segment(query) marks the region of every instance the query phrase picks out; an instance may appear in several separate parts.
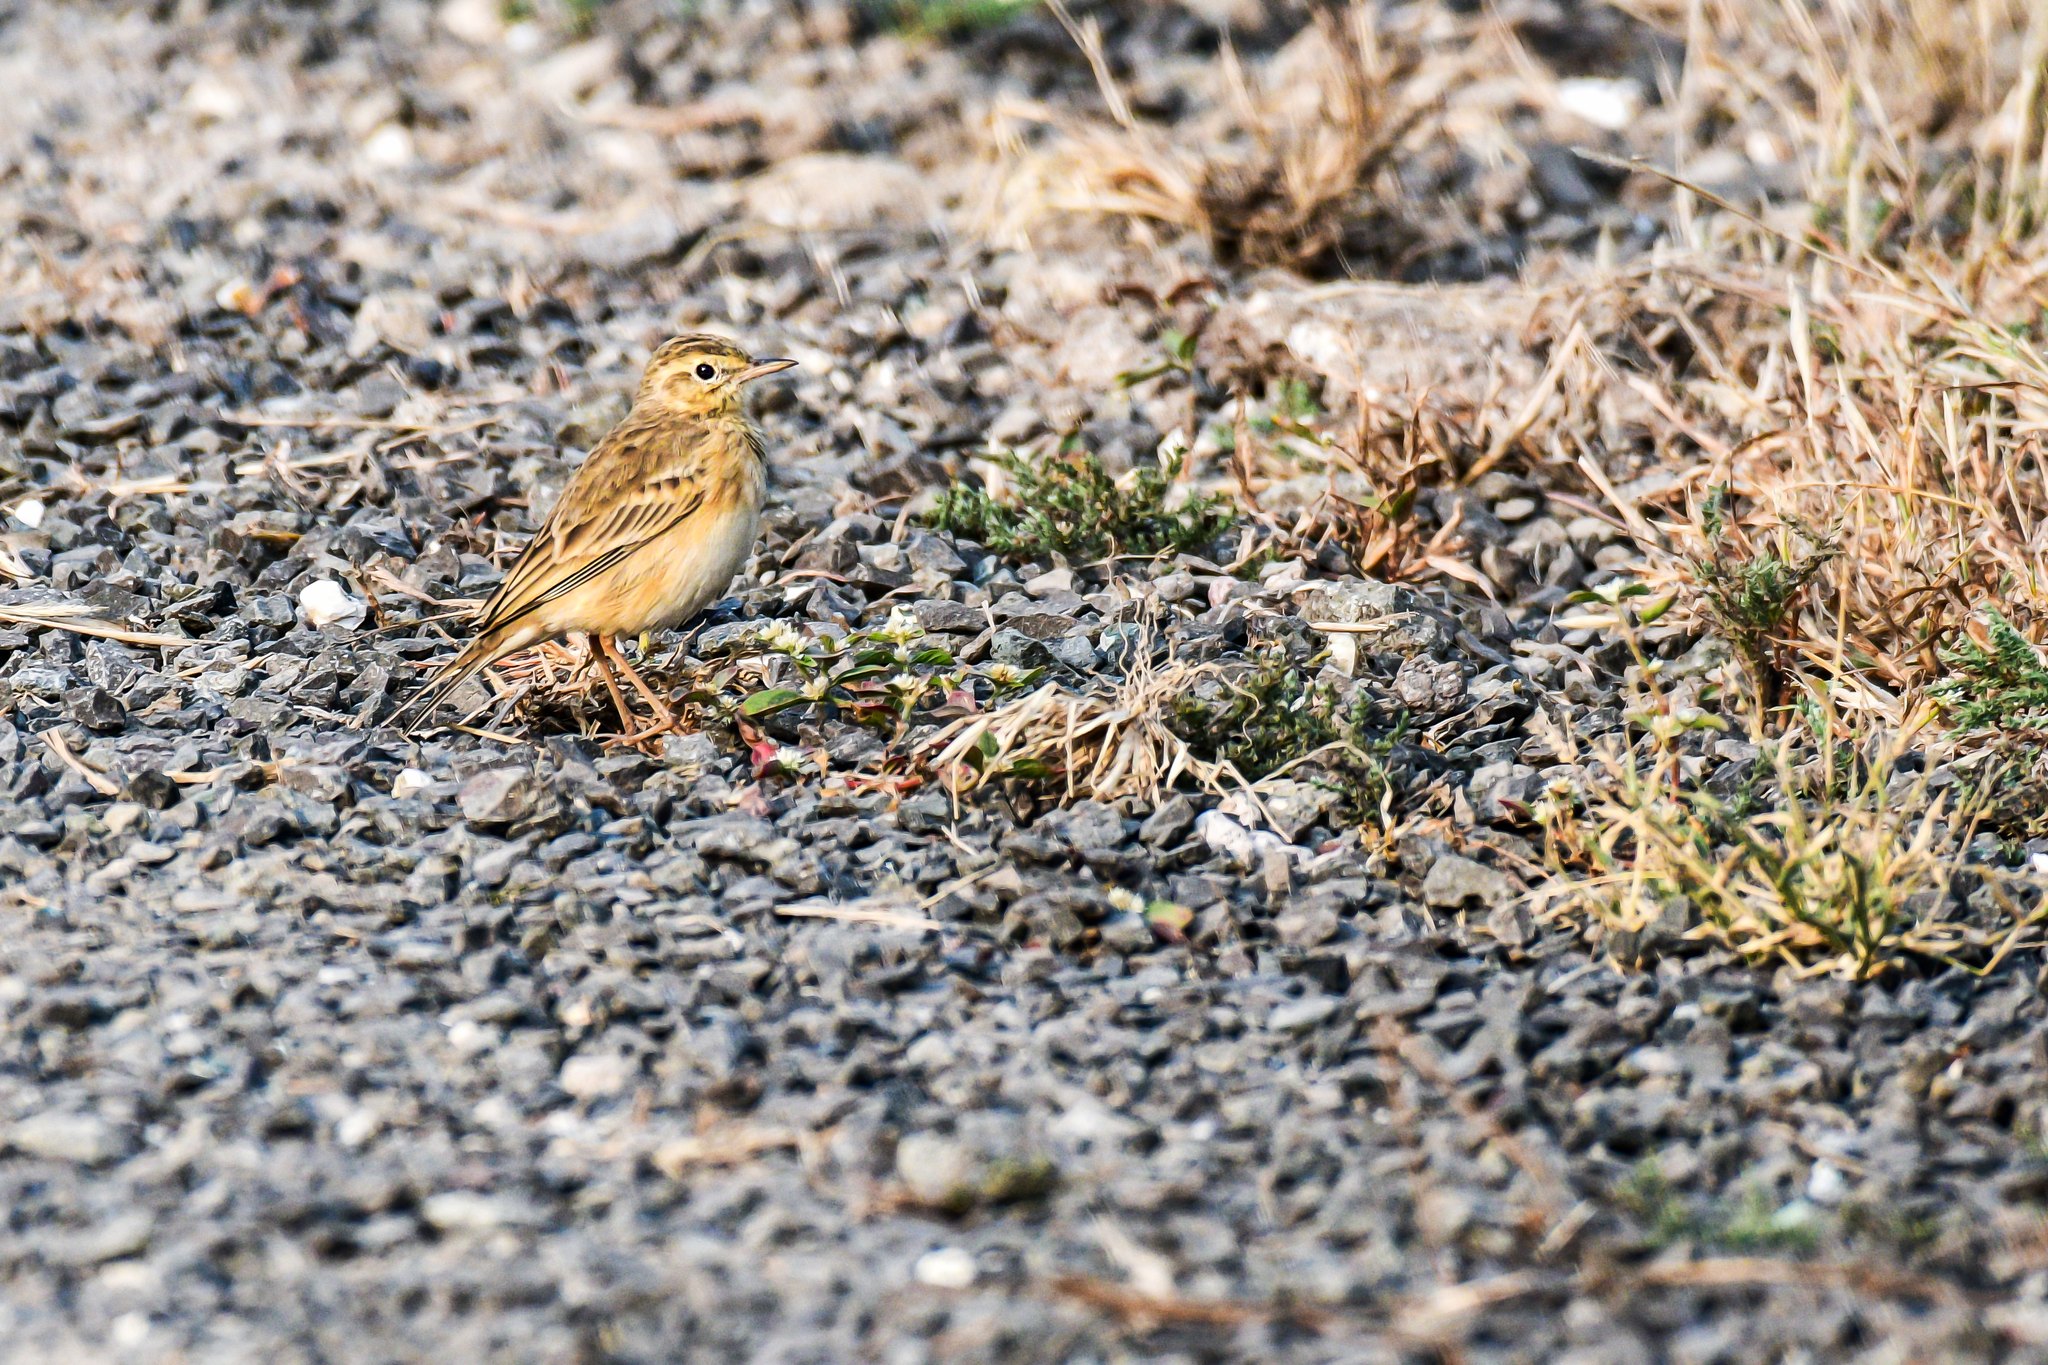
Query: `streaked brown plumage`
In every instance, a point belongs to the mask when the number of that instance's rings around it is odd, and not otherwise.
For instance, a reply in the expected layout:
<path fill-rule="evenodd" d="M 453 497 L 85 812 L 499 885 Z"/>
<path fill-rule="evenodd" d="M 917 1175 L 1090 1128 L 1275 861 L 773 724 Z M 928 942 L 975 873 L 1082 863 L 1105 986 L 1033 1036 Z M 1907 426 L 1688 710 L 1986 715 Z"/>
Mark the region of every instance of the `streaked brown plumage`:
<path fill-rule="evenodd" d="M 420 695 L 421 717 L 478 671 L 508 654 L 566 634 L 589 633 L 598 645 L 594 660 L 626 717 L 606 660 L 622 669 L 665 722 L 673 719 L 616 648 L 614 637 L 680 625 L 722 595 L 754 544 L 766 486 L 765 447 L 744 406 L 742 385 L 795 363 L 784 359 L 755 360 L 731 340 L 696 332 L 666 341 L 651 357 L 631 410 L 578 468 L 547 518 L 475 618 L 476 636 Z"/>

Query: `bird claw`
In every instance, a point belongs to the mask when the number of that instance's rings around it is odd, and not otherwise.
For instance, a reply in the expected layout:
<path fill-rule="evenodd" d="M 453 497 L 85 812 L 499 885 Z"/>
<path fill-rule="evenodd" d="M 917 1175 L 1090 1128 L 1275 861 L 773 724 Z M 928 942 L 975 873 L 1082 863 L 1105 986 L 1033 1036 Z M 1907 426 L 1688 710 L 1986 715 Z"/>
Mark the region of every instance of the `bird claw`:
<path fill-rule="evenodd" d="M 656 741 L 670 734 L 678 732 L 678 726 L 672 721 L 657 721 L 644 730 L 630 731 L 609 738 L 604 742 L 607 749 L 633 748 L 649 757 L 658 758 L 662 756 L 662 746 Z"/>

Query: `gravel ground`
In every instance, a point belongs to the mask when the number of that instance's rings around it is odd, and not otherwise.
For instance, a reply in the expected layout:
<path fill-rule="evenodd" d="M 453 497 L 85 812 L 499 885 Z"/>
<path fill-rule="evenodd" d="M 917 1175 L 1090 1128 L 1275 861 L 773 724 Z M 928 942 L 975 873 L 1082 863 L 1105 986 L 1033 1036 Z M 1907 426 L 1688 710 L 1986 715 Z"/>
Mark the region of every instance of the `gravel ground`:
<path fill-rule="evenodd" d="M 1558 773 L 1552 729 L 1614 730 L 1623 660 L 1549 624 L 1562 599 L 1617 564 L 1617 529 L 1505 471 L 1433 504 L 1512 594 L 1382 588 L 1325 559 L 1233 575 L 1226 544 L 1117 569 L 1004 556 L 901 518 L 904 496 L 957 481 L 969 447 L 1071 432 L 1115 469 L 1143 460 L 1191 413 L 1230 420 L 1211 374 L 1118 386 L 1193 305 L 1159 301 L 1208 262 L 1193 247 L 1034 254 L 976 244 L 946 214 L 974 183 L 971 127 L 995 97 L 1084 98 L 1089 70 L 1048 14 L 931 39 L 842 6 L 607 7 L 583 39 L 554 10 L 507 30 L 496 4 L 25 8 L 0 15 L 0 68 L 23 116 L 0 143 L 0 483 L 18 575 L 0 605 L 0 1359 L 48 1360 L 1751 1360 L 2019 1358 L 2048 1349 L 2048 1183 L 2037 953 L 1988 977 L 1921 971 L 1851 988 L 1650 933 L 1634 969 L 1526 903 L 1541 854 L 1512 816 Z M 1386 839 L 1302 781 L 1270 788 L 1264 811 L 1199 792 L 1099 801 L 1021 784 L 965 797 L 904 779 L 895 742 L 812 707 L 741 726 L 717 715 L 652 758 L 581 734 L 603 712 L 532 697 L 414 739 L 381 722 L 445 645 L 422 603 L 477 595 L 609 420 L 653 342 L 682 326 L 715 327 L 802 367 L 763 402 L 778 482 L 763 549 L 700 635 L 658 644 L 670 673 L 731 697 L 757 685 L 762 625 L 870 631 L 905 604 L 984 700 L 1011 668 L 1079 689 L 1129 673 L 1134 648 L 1226 661 L 1305 643 L 1303 583 L 1324 611 L 1400 620 L 1338 684 L 1416 718 L 1390 755 L 1408 818 Z M 1640 216 L 1570 163 L 1537 157 L 1526 219 L 1409 253 L 1411 273 L 1483 279 L 1529 250 Z M 1113 49 L 1160 89 L 1216 45 L 1202 6 L 1110 12 Z M 1217 285 L 1227 310 L 1272 283 L 1248 271 Z M 1588 9 L 1590 41 L 1630 41 L 1616 14 Z M 1515 22 L 1571 26 L 1573 5 Z"/>

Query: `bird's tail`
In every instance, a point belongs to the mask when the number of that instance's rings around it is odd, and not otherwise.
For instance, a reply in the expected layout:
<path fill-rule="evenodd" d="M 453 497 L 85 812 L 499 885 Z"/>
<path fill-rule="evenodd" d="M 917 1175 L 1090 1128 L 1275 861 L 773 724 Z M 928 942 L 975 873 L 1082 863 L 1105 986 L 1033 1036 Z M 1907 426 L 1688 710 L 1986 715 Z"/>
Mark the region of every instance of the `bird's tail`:
<path fill-rule="evenodd" d="M 443 701 L 484 668 L 510 651 L 496 635 L 486 634 L 472 641 L 398 707 L 389 720 L 396 725 L 411 712 L 411 719 L 404 724 L 403 732 L 409 736 L 417 730 Z"/>

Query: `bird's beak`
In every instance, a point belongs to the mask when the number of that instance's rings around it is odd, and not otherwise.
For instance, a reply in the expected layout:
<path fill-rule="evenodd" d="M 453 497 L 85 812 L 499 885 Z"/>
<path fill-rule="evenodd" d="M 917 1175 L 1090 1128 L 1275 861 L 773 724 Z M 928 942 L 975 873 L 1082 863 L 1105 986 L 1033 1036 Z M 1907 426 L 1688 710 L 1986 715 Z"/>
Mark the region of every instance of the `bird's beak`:
<path fill-rule="evenodd" d="M 797 365 L 797 360 L 786 358 L 766 358 L 757 361 L 733 375 L 732 382 L 736 384 L 743 384 L 787 369 Z"/>

